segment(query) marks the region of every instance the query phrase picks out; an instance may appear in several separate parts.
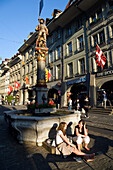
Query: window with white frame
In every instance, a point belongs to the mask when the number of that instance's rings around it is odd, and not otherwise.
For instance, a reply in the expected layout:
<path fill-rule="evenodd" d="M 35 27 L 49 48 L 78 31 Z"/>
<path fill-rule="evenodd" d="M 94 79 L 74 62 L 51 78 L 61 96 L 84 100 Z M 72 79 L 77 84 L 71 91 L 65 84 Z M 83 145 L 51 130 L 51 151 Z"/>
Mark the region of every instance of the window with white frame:
<path fill-rule="evenodd" d="M 33 85 L 33 76 L 31 76 L 31 85 Z"/>
<path fill-rule="evenodd" d="M 93 37 L 93 42 L 92 42 L 94 47 L 95 46 L 98 44 L 99 44 L 98 41 L 98 35 L 96 33 Z"/>
<path fill-rule="evenodd" d="M 72 54 L 72 42 L 71 42 L 67 44 L 67 56 L 71 56 Z"/>
<path fill-rule="evenodd" d="M 67 77 L 72 77 L 73 75 L 73 63 L 72 62 L 68 64 L 67 65 Z"/>
<path fill-rule="evenodd" d="M 60 79 L 60 73 L 61 75 L 60 69 L 60 65 L 57 65 L 56 68 L 56 79 Z"/>
<path fill-rule="evenodd" d="M 26 54 L 26 60 L 27 60 L 29 55 L 27 51 Z"/>
<path fill-rule="evenodd" d="M 112 52 L 110 50 L 109 55 L 109 65 L 111 68 L 113 61 L 112 56 Z"/>
<path fill-rule="evenodd" d="M 27 66 L 27 73 L 29 73 L 29 63 Z"/>
<path fill-rule="evenodd" d="M 79 60 L 78 63 L 78 70 L 79 74 L 84 74 L 85 72 L 85 62 L 84 58 L 83 58 Z"/>
<path fill-rule="evenodd" d="M 110 38 L 113 38 L 113 25 L 110 25 L 109 28 L 109 32 Z"/>
<path fill-rule="evenodd" d="M 56 60 L 60 59 L 61 51 L 61 47 L 59 45 L 56 49 Z"/>
<path fill-rule="evenodd" d="M 93 47 L 97 45 L 98 44 L 103 44 L 105 41 L 105 34 L 103 29 L 102 31 L 101 31 L 96 34 L 92 36 L 92 45 Z"/>
<path fill-rule="evenodd" d="M 25 67 L 23 67 L 23 75 L 25 75 Z"/>
<path fill-rule="evenodd" d="M 101 44 L 105 42 L 105 37 L 104 30 L 103 30 L 100 32 L 99 33 L 100 44 Z"/>
<path fill-rule="evenodd" d="M 49 63 L 53 62 L 53 51 L 50 51 L 49 58 Z"/>
<path fill-rule="evenodd" d="M 78 51 L 82 51 L 84 49 L 83 36 L 82 34 L 81 36 L 77 38 L 77 49 Z"/>

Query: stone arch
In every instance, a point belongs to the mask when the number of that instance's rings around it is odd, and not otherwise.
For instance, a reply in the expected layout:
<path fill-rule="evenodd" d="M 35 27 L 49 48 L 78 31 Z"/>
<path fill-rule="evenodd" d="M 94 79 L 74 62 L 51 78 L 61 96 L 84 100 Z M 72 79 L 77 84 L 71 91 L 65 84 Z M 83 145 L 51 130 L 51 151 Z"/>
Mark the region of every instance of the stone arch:
<path fill-rule="evenodd" d="M 98 79 L 97 81 L 97 85 L 96 86 L 97 90 L 101 88 L 104 83 L 111 81 L 113 81 L 113 77 L 106 77 L 104 78 L 100 79 L 102 80 Z"/>

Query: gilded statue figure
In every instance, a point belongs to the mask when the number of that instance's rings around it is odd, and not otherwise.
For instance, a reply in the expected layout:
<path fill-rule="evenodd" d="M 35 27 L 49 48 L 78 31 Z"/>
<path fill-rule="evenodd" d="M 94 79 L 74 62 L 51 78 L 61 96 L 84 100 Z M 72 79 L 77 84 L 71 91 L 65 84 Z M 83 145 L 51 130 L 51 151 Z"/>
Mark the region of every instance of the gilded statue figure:
<path fill-rule="evenodd" d="M 38 37 L 36 41 L 36 48 L 37 46 L 40 47 L 46 47 L 46 38 L 48 34 L 48 30 L 46 26 L 45 24 L 44 26 L 44 19 L 43 18 L 39 18 L 39 23 L 41 23 L 37 26 L 35 30 L 38 31 Z"/>

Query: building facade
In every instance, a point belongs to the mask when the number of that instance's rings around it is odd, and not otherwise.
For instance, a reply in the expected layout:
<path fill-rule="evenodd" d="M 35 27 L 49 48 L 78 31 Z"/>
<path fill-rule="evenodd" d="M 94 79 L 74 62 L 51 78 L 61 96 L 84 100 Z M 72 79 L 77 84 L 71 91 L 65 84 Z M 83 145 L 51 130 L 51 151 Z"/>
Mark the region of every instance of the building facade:
<path fill-rule="evenodd" d="M 101 103 L 99 98 L 102 89 L 106 90 L 110 100 L 113 101 L 112 96 L 113 90 L 112 85 L 113 81 L 112 74 L 113 73 L 112 69 L 113 63 L 112 48 L 113 16 L 113 4 L 111 0 L 105 1 L 90 1 L 86 0 L 82 1 L 74 1 L 70 0 L 64 12 L 60 13 L 59 17 L 54 16 L 47 25 L 49 30 L 48 44 L 49 50 L 48 62 L 48 66 L 47 66 L 50 71 L 53 70 L 53 79 L 48 83 L 48 87 L 53 89 L 54 87 L 57 91 L 55 92 L 58 93 L 57 87 L 53 85 L 53 81 L 55 85 L 57 85 L 56 78 L 58 74 L 57 71 L 58 69 L 60 74 L 59 81 L 61 81 L 61 88 L 62 104 L 63 106 L 67 105 L 68 96 L 71 94 L 71 97 L 73 100 L 79 97 L 83 96 L 88 95 L 90 99 L 91 106 L 97 105 Z M 95 58 L 96 56 L 96 45 L 98 44 L 106 57 L 106 61 L 107 61 L 105 65 L 102 70 L 101 66 L 97 66 Z M 59 51 L 61 58 L 57 62 L 55 57 L 57 56 L 56 51 Z M 56 41 L 57 33 L 60 29 L 59 40 Z"/>
<path fill-rule="evenodd" d="M 63 12 L 55 9 L 52 14 L 53 18 L 51 19 L 47 19 L 46 22 L 49 32 L 47 39 L 47 45 L 49 49 L 48 57 L 47 55 L 46 60 L 46 67 L 49 72 L 52 75 L 47 83 L 48 91 L 48 98 L 52 98 L 60 104 L 62 105 L 60 107 L 67 106 L 69 95 L 74 100 L 79 97 L 79 98 L 87 95 L 90 99 L 91 106 L 97 105 L 101 105 L 102 90 L 105 90 L 113 105 L 113 75 L 112 77 L 113 71 L 113 2 L 110 0 L 70 0 Z M 28 100 L 32 101 L 35 100 L 35 87 L 37 83 L 37 59 L 35 55 L 35 44 L 37 35 L 35 31 L 35 33 L 30 33 L 28 38 L 19 49 L 19 51 L 22 57 L 21 63 L 20 74 L 20 88 L 19 92 L 20 98 L 20 103 L 26 104 Z M 97 66 L 95 58 L 96 56 L 96 47 L 97 43 L 101 49 L 106 57 L 106 63 L 102 70 L 101 66 Z M 14 87 L 13 69 L 10 73 L 11 78 L 10 82 Z M 26 76 L 28 77 L 29 83 L 26 83 Z M 14 77 L 19 81 L 18 76 Z M 5 92 L 5 88 L 1 87 L 3 88 Z"/>

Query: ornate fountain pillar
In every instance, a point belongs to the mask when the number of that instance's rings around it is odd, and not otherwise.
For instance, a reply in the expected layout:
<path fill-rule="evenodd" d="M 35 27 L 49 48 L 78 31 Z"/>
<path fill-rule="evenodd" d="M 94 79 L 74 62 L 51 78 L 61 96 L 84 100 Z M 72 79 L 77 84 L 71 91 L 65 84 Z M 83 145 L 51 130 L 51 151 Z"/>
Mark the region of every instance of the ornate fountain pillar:
<path fill-rule="evenodd" d="M 36 41 L 35 54 L 37 57 L 37 78 L 36 93 L 36 97 L 35 102 L 39 104 L 47 103 L 47 91 L 48 91 L 46 83 L 45 74 L 45 60 L 48 53 L 48 48 L 46 46 L 46 37 L 48 34 L 48 30 L 46 26 L 42 24 L 44 23 L 44 19 L 42 18 L 40 19 L 39 20 L 40 25 L 37 26 L 35 30 L 37 31 L 38 37 Z"/>

